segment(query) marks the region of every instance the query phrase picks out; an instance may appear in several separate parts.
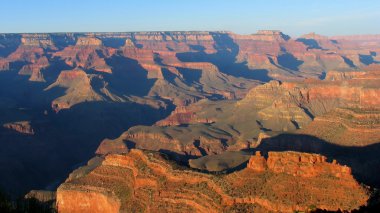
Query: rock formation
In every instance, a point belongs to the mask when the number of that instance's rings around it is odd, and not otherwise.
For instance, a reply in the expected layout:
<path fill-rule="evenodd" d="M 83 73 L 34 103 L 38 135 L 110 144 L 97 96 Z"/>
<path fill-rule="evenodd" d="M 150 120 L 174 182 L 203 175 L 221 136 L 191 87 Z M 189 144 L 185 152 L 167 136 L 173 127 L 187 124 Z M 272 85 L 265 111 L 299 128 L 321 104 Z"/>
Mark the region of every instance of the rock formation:
<path fill-rule="evenodd" d="M 263 172 L 269 170 L 274 173 L 285 173 L 293 176 L 297 176 L 305 178 L 311 178 L 321 176 L 326 176 L 330 175 L 342 179 L 353 179 L 350 167 L 338 165 L 335 161 L 332 163 L 327 162 L 325 157 L 318 154 L 314 154 L 291 152 L 269 152 L 267 160 L 262 156 L 261 156 L 260 152 L 256 152 L 255 156 L 251 157 L 248 163 L 247 168 L 251 169 L 257 172 Z"/>
<path fill-rule="evenodd" d="M 87 101 L 95 101 L 100 100 L 103 98 L 97 94 L 92 88 L 91 83 L 91 76 L 87 75 L 83 70 L 79 69 L 72 70 L 62 71 L 55 82 L 45 89 L 48 91 L 58 87 L 66 89 L 65 95 L 60 97 L 56 99 L 52 102 L 52 108 L 57 112 L 62 109 L 66 109 L 78 103 L 81 103 Z"/>
<path fill-rule="evenodd" d="M 108 57 L 113 54 L 114 50 L 111 48 L 107 48 L 103 46 L 101 40 L 93 37 L 79 37 L 75 46 L 69 46 L 59 52 L 54 53 L 54 56 L 59 57 L 63 59 L 67 65 L 76 67 L 80 67 L 84 69 L 93 69 L 97 71 L 102 72 L 111 73 L 112 71 L 110 67 L 106 63 L 104 57 Z"/>
<path fill-rule="evenodd" d="M 117 154 L 128 153 L 129 150 L 128 147 L 124 141 L 120 140 L 114 141 L 115 140 L 104 139 L 101 143 L 97 149 L 95 153 L 99 155 L 104 155 L 108 154 L 113 153 Z"/>
<path fill-rule="evenodd" d="M 368 196 L 365 189 L 360 186 L 353 178 L 349 168 L 335 164 L 327 163 L 323 156 L 298 153 L 270 153 L 267 162 L 268 169 L 258 170 L 252 166 L 260 156 L 252 157 L 248 168 L 226 175 L 212 175 L 199 173 L 175 166 L 163 156 L 155 153 L 132 149 L 127 155 L 108 155 L 102 163 L 83 177 L 68 180 L 57 189 L 57 207 L 59 212 L 122 212 L 126 211 L 167 212 L 207 212 L 233 211 L 243 207 L 246 211 L 254 209 L 263 212 L 277 211 L 284 212 L 302 211 L 306 210 L 312 205 L 322 209 L 331 210 L 352 210 L 366 203 Z"/>
<path fill-rule="evenodd" d="M 10 63 L 6 60 L 2 58 L 0 58 L 0 71 L 5 71 L 10 69 L 9 64 Z"/>
<path fill-rule="evenodd" d="M 25 195 L 25 199 L 35 199 L 40 202 L 44 203 L 46 202 L 55 201 L 56 197 L 56 193 L 52 191 L 35 190 L 33 190 L 28 193 L 28 194 Z"/>
<path fill-rule="evenodd" d="M 102 41 L 101 40 L 94 37 L 82 37 L 78 38 L 78 39 L 76 43 L 76 46 L 100 46 L 102 45 Z"/>
<path fill-rule="evenodd" d="M 40 58 L 35 62 L 36 63 L 24 65 L 19 72 L 20 75 L 28 75 L 30 76 L 29 80 L 31 81 L 35 81 L 44 82 L 45 80 L 42 73 L 42 69 L 46 68 L 50 65 L 47 58 L 44 56 Z"/>
<path fill-rule="evenodd" d="M 33 46 L 38 47 L 55 49 L 54 43 L 52 40 L 50 35 L 48 34 L 23 34 L 21 40 L 21 44 L 25 46 Z"/>
<path fill-rule="evenodd" d="M 34 135 L 35 132 L 34 131 L 29 121 L 21 121 L 17 122 L 7 123 L 3 125 L 4 128 L 15 131 L 22 134 L 29 135 Z"/>

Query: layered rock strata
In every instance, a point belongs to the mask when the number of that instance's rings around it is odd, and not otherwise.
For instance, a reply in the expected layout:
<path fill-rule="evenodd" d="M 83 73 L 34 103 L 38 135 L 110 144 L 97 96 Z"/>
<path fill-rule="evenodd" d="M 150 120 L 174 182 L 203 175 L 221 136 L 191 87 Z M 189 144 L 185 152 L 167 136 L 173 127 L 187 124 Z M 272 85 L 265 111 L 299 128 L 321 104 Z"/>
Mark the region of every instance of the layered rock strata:
<path fill-rule="evenodd" d="M 299 153 L 270 153 L 266 162 L 258 155 L 252 157 L 246 169 L 227 175 L 219 176 L 204 174 L 177 167 L 160 155 L 133 149 L 126 155 L 108 155 L 100 165 L 83 177 L 69 180 L 60 186 L 57 191 L 57 207 L 59 212 L 134 212 L 138 211 L 151 212 L 211 212 L 232 211 L 243 208 L 247 211 L 255 209 L 264 212 L 276 211 L 289 212 L 306 210 L 312 205 L 322 209 L 331 210 L 351 210 L 365 204 L 368 198 L 365 190 L 352 177 L 349 168 L 332 163 L 326 163 L 324 156 Z M 269 169 L 258 170 L 257 163 L 264 165 Z"/>

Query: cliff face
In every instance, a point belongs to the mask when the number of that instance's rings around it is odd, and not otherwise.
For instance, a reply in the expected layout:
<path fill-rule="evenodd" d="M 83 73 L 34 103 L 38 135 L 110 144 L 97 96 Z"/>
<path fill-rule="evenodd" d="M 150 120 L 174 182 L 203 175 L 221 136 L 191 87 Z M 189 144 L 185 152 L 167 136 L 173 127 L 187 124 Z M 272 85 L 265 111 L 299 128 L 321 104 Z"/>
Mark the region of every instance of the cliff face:
<path fill-rule="evenodd" d="M 216 176 L 204 174 L 175 167 L 162 156 L 156 153 L 146 152 L 132 149 L 127 155 L 107 155 L 102 164 L 84 176 L 76 179 L 68 180 L 57 189 L 57 207 L 59 212 L 121 212 L 125 211 L 168 212 L 207 212 L 233 211 L 243 205 L 246 210 L 254 208 L 260 209 L 264 212 L 274 211 L 289 212 L 306 210 L 311 205 L 328 210 L 338 210 L 336 209 L 352 210 L 364 204 L 368 198 L 365 190 L 353 179 L 349 168 L 326 162 L 323 156 L 299 153 L 270 153 L 267 161 L 268 169 L 258 170 L 251 166 L 260 156 L 252 157 L 247 168 L 233 174 Z M 336 202 L 339 198 L 345 198 L 340 201 Z M 302 168 L 299 172 L 296 168 Z"/>
<path fill-rule="evenodd" d="M 251 169 L 258 172 L 263 172 L 267 170 L 276 173 L 285 173 L 293 176 L 297 176 L 305 178 L 309 178 L 321 176 L 326 176 L 331 175 L 337 178 L 342 179 L 353 180 L 350 168 L 346 166 L 342 166 L 333 161 L 333 163 L 327 163 L 327 158 L 323 156 L 318 154 L 314 154 L 291 152 L 269 152 L 267 159 L 260 155 L 260 152 L 256 152 L 255 156 L 254 156 L 249 160 L 247 168 Z M 353 182 L 352 182 L 354 186 L 358 184 Z"/>

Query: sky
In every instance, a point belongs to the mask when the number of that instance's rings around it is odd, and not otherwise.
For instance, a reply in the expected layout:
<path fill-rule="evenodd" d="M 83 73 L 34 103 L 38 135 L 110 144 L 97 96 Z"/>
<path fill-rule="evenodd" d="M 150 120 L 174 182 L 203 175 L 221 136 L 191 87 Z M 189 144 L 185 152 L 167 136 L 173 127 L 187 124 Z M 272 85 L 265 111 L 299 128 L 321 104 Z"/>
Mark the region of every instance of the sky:
<path fill-rule="evenodd" d="M 0 0 L 0 33 L 40 32 L 119 32 L 142 31 L 181 31 L 204 30 L 211 31 L 226 30 L 241 34 L 250 34 L 262 29 L 280 30 L 291 36 L 297 36 L 311 32 L 327 35 L 374 34 L 380 34 L 380 0 Z"/>

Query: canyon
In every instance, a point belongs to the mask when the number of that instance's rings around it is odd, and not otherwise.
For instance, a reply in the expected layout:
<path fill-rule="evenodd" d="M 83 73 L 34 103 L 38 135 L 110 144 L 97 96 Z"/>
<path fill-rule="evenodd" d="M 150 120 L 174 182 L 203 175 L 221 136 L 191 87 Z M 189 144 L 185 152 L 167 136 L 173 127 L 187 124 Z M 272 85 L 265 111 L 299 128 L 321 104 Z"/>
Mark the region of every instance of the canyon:
<path fill-rule="evenodd" d="M 0 34 L 0 147 L 0 189 L 16 197 L 29 193 L 27 197 L 39 199 L 47 194 L 50 202 L 56 197 L 58 212 L 119 212 L 140 211 L 151 212 L 216 211 L 245 211 L 282 212 L 303 211 L 313 207 L 332 211 L 357 209 L 367 204 L 372 189 L 380 187 L 380 175 L 376 171 L 380 164 L 376 156 L 379 151 L 380 133 L 380 35 L 341 36 L 329 37 L 311 33 L 295 38 L 275 30 L 261 30 L 254 34 L 242 35 L 226 31 L 83 33 L 56 33 Z"/>

